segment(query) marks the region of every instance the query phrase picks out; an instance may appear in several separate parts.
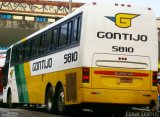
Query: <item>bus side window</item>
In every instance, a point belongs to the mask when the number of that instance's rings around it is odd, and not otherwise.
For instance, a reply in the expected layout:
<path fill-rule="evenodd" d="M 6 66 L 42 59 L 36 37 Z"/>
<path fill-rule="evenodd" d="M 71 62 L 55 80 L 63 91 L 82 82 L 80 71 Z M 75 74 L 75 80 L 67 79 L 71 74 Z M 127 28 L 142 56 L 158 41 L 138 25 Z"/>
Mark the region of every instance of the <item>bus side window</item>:
<path fill-rule="evenodd" d="M 77 34 L 77 41 L 79 41 L 81 32 L 81 16 L 79 16 L 78 19 L 78 27 L 77 31 L 78 29 Z"/>
<path fill-rule="evenodd" d="M 40 40 L 38 41 L 40 41 L 38 49 L 39 48 L 38 52 L 39 51 L 38 53 L 41 54 L 43 54 L 45 49 L 45 45 L 44 47 L 45 43 L 45 36 L 46 38 L 45 34 L 43 34 L 40 36 Z"/>
<path fill-rule="evenodd" d="M 23 46 L 21 45 L 18 50 L 19 52 L 19 60 L 18 58 L 19 62 L 23 60 Z"/>
<path fill-rule="evenodd" d="M 71 42 L 72 34 L 72 30 L 73 24 L 71 20 L 68 24 L 68 36 L 67 34 L 68 39 L 67 44 L 70 44 Z"/>
<path fill-rule="evenodd" d="M 34 57 L 38 55 L 39 48 L 37 47 L 39 47 L 38 38 L 37 36 L 36 38 L 34 38 L 31 42 L 31 48 L 32 46 L 31 52 L 31 56 Z"/>
<path fill-rule="evenodd" d="M 66 23 L 61 26 L 60 27 L 59 37 L 58 42 L 58 47 L 60 48 L 66 46 L 67 42 L 67 29 L 68 23 Z"/>
<path fill-rule="evenodd" d="M 19 52 L 18 51 L 18 47 L 15 47 L 15 63 L 17 63 L 19 58 L 18 56 Z"/>
<path fill-rule="evenodd" d="M 56 29 L 58 28 L 54 29 L 52 33 L 53 35 L 52 34 L 51 46 L 50 45 L 51 49 L 51 50 L 55 50 L 57 45 L 57 41 L 58 29 Z"/>
<path fill-rule="evenodd" d="M 81 26 L 80 28 L 81 24 L 81 17 L 78 17 L 74 19 L 74 23 L 73 32 L 73 36 L 71 42 L 72 43 L 77 43 L 79 41 L 80 35 L 80 30 Z"/>
<path fill-rule="evenodd" d="M 52 35 L 52 30 L 48 30 L 47 33 L 45 44 L 45 51 L 49 51 L 51 47 L 51 43 Z"/>
<path fill-rule="evenodd" d="M 25 42 L 22 46 L 22 61 L 24 61 L 25 57 L 25 52 L 26 44 Z"/>
<path fill-rule="evenodd" d="M 30 52 L 31 48 L 31 41 L 27 41 L 26 43 L 25 50 L 24 58 L 25 60 L 30 58 L 30 54 L 31 50 Z"/>

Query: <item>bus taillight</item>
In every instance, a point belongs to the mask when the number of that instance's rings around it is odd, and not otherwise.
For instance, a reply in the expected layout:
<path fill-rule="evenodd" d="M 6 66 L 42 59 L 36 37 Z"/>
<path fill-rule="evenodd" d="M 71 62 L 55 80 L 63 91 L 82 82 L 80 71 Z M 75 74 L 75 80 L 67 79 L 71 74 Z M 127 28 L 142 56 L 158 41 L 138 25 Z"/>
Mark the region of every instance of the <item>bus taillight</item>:
<path fill-rule="evenodd" d="M 157 71 L 154 71 L 152 76 L 153 76 L 152 80 L 152 84 L 153 86 L 157 86 Z"/>
<path fill-rule="evenodd" d="M 85 67 L 86 68 L 82 68 L 82 82 L 85 83 L 89 83 L 89 79 L 90 75 L 89 77 L 90 71 L 89 73 L 90 69 Z"/>

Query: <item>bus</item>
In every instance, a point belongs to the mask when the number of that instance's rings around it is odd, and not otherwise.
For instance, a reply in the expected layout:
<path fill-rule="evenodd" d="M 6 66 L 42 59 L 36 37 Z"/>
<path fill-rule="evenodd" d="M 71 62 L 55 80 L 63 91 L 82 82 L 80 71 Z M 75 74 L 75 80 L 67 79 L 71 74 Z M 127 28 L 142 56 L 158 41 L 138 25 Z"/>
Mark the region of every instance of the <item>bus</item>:
<path fill-rule="evenodd" d="M 120 116 L 118 112 L 124 113 L 128 107 L 136 106 L 140 107 L 154 105 L 157 101 L 157 82 L 158 60 L 158 40 L 155 16 L 151 8 L 143 8 L 135 6 L 122 4 L 102 4 L 94 3 L 92 4 L 86 4 L 72 13 L 52 24 L 34 33 L 11 46 L 7 51 L 4 73 L 5 79 L 4 85 L 3 102 L 8 104 L 11 108 L 15 104 L 45 104 L 48 112 L 63 114 L 68 111 L 70 107 L 77 107 L 86 108 L 90 107 L 96 110 L 96 107 L 115 111 L 118 117 Z"/>
<path fill-rule="evenodd" d="M 3 91 L 3 67 L 0 67 L 0 95 L 2 95 Z"/>
<path fill-rule="evenodd" d="M 3 93 L 3 69 L 5 61 L 6 54 L 6 50 L 0 50 L 0 95 L 4 94 Z M 0 100 L 1 100 L 1 99 L 0 98 Z"/>

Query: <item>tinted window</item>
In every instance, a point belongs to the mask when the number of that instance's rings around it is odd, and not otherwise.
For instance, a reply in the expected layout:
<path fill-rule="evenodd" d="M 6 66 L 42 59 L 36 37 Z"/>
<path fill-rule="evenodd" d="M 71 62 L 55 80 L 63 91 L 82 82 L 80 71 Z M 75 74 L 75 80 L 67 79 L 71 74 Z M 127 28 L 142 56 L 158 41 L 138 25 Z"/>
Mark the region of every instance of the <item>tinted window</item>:
<path fill-rule="evenodd" d="M 37 56 L 38 55 L 39 47 L 39 43 L 38 38 L 36 38 L 31 41 L 31 47 L 32 48 L 31 51 L 32 49 L 31 53 L 32 58 L 33 56 Z"/>
<path fill-rule="evenodd" d="M 78 17 L 78 23 L 77 36 L 77 41 L 79 41 L 81 32 L 81 17 L 82 16 Z"/>
<path fill-rule="evenodd" d="M 31 52 L 30 54 L 31 50 L 30 52 L 31 46 L 31 41 L 29 41 L 26 43 L 25 50 L 25 56 L 24 54 L 25 57 L 23 58 L 27 59 L 31 57 L 30 56 Z"/>
<path fill-rule="evenodd" d="M 45 34 L 44 34 L 40 36 L 40 40 L 39 49 L 39 54 L 45 53 L 44 52 L 45 48 L 44 44 L 45 46 Z"/>
<path fill-rule="evenodd" d="M 53 27 L 47 31 L 40 34 L 36 36 L 17 46 L 13 47 L 12 54 L 12 64 L 19 62 L 23 62 L 23 60 L 27 60 L 34 59 L 34 57 L 43 56 L 43 54 L 47 54 L 49 51 L 50 50 L 54 50 L 60 48 L 60 51 L 62 50 L 61 48 L 68 47 L 75 44 L 79 42 L 81 26 L 81 15 L 74 17 L 61 24 L 56 26 L 57 27 Z"/>
<path fill-rule="evenodd" d="M 22 45 L 18 47 L 17 50 L 18 55 L 16 56 L 18 57 L 17 60 L 18 62 L 23 60 L 23 50 L 24 50 Z"/>
<path fill-rule="evenodd" d="M 66 45 L 67 43 L 67 24 L 65 24 L 60 27 L 59 40 L 59 47 L 62 47 Z"/>
<path fill-rule="evenodd" d="M 79 17 L 77 17 L 74 21 L 73 33 L 73 37 L 71 41 L 71 43 L 75 43 L 79 40 L 80 32 L 80 28 L 81 18 Z"/>
<path fill-rule="evenodd" d="M 68 24 L 68 42 L 66 43 L 70 44 L 72 36 L 72 29 L 73 25 L 72 27 L 73 24 L 71 20 Z"/>
<path fill-rule="evenodd" d="M 50 31 L 47 31 L 47 35 L 45 43 L 45 51 L 49 51 L 51 47 L 51 43 L 52 35 L 52 30 L 48 30 Z"/>
<path fill-rule="evenodd" d="M 53 34 L 51 42 L 51 49 L 54 50 L 55 49 L 57 44 L 56 43 L 57 41 L 58 29 L 54 29 L 53 32 Z"/>

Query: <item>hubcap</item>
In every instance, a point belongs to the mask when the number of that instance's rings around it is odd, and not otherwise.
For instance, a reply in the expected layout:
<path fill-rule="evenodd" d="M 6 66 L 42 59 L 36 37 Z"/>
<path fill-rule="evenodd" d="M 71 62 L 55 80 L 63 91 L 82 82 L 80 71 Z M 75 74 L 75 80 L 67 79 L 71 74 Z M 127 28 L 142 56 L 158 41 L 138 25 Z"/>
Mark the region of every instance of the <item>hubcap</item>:
<path fill-rule="evenodd" d="M 63 111 L 64 107 L 64 92 L 62 91 L 59 96 L 58 101 L 58 109 L 59 111 Z"/>

